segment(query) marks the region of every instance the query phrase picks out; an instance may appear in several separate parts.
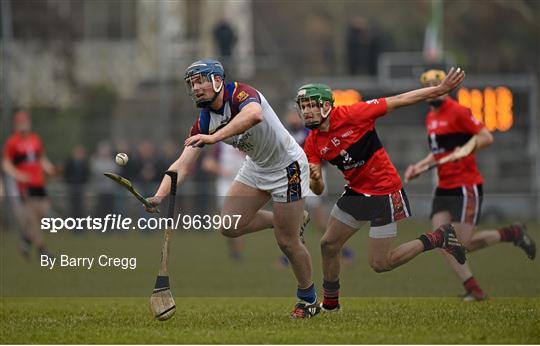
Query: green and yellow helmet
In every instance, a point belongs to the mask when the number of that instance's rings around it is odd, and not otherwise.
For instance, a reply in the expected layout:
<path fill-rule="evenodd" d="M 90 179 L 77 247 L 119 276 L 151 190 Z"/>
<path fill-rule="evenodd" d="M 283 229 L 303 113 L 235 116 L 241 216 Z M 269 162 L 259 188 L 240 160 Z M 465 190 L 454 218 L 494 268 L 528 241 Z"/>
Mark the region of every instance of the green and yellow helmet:
<path fill-rule="evenodd" d="M 307 128 L 317 128 L 328 116 L 331 110 L 331 108 L 326 112 L 323 111 L 324 102 L 329 102 L 332 107 L 334 104 L 334 99 L 331 88 L 324 84 L 316 83 L 312 83 L 301 86 L 298 90 L 296 98 L 296 103 L 298 110 L 300 116 L 304 122 Z M 305 121 L 304 110 L 305 106 L 303 106 L 306 102 L 319 107 L 323 121 L 318 120 L 307 123 Z"/>
<path fill-rule="evenodd" d="M 438 85 L 446 76 L 446 75 L 445 71 L 441 70 L 432 69 L 423 73 L 420 78 L 420 81 L 423 86 L 436 85 Z"/>

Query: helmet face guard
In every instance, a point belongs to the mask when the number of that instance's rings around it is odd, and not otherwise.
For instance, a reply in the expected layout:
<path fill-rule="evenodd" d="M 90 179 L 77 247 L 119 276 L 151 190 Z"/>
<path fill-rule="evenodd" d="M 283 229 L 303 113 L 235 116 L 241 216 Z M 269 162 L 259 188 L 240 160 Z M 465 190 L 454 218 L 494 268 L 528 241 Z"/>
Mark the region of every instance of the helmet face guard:
<path fill-rule="evenodd" d="M 435 86 L 439 85 L 446 76 L 445 71 L 432 69 L 423 73 L 420 78 L 420 82 L 424 87 Z M 441 106 L 445 97 L 445 95 L 432 99 L 426 100 L 430 105 L 436 108 Z"/>
<path fill-rule="evenodd" d="M 201 108 L 208 107 L 217 97 L 219 93 L 223 88 L 225 75 L 223 67 L 219 61 L 207 59 L 205 60 L 200 60 L 193 63 L 186 69 L 184 78 L 185 84 L 188 94 L 196 104 L 197 107 Z M 204 84 L 208 82 L 211 83 L 214 93 L 212 97 L 198 99 L 194 93 L 195 84 Z M 216 76 L 221 76 L 221 81 L 216 80 Z"/>
<path fill-rule="evenodd" d="M 331 89 L 327 86 L 323 84 L 309 84 L 300 87 L 297 94 L 296 101 L 297 111 L 305 126 L 310 129 L 316 129 L 327 119 L 331 111 L 334 101 Z M 324 103 L 329 102 L 331 107 L 325 112 L 324 109 Z"/>
<path fill-rule="evenodd" d="M 434 86 L 440 84 L 442 80 L 446 77 L 446 73 L 444 71 L 440 70 L 431 69 L 423 73 L 420 78 L 420 81 L 423 86 Z"/>

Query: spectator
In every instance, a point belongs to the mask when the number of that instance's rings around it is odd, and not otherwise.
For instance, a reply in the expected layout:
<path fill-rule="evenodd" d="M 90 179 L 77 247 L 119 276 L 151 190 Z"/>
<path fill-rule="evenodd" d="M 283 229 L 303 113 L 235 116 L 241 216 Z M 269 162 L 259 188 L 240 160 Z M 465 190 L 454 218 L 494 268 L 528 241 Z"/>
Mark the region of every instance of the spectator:
<path fill-rule="evenodd" d="M 355 75 L 363 74 L 366 75 L 377 75 L 377 64 L 380 51 L 380 41 L 378 32 L 370 28 L 366 19 L 360 16 L 354 16 L 351 20 L 347 28 L 346 37 L 346 46 L 347 52 L 349 73 Z"/>
<path fill-rule="evenodd" d="M 94 190 L 96 194 L 96 206 L 94 209 L 95 216 L 99 217 L 103 217 L 109 214 L 115 213 L 114 190 L 118 188 L 112 180 L 106 179 L 103 175 L 104 172 L 108 172 L 117 173 L 119 167 L 115 164 L 113 156 L 112 148 L 109 142 L 103 141 L 98 144 L 96 153 L 91 161 L 91 172 L 94 183 Z"/>
<path fill-rule="evenodd" d="M 71 156 L 65 161 L 63 176 L 68 188 L 68 196 L 70 207 L 70 217 L 82 217 L 84 213 L 84 205 L 85 189 L 90 177 L 90 169 L 87 157 L 87 152 L 85 147 L 81 145 L 78 145 L 73 148 Z"/>
<path fill-rule="evenodd" d="M 214 28 L 213 33 L 215 42 L 218 49 L 218 52 L 221 58 L 226 61 L 231 58 L 234 49 L 237 41 L 237 37 L 233 28 L 225 19 L 220 20 Z"/>

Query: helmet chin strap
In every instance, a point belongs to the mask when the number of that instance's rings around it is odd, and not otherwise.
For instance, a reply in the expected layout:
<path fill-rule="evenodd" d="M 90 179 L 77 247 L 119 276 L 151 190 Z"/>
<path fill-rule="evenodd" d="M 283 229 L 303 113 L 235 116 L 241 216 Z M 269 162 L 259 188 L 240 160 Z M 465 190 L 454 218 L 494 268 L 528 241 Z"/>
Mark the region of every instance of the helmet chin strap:
<path fill-rule="evenodd" d="M 216 89 L 215 83 L 216 85 L 216 83 L 213 73 L 211 76 L 211 80 L 213 88 L 213 91 L 214 89 L 215 93 L 219 93 L 223 87 L 224 83 L 223 84 L 223 79 L 220 84 Z"/>
<path fill-rule="evenodd" d="M 327 119 L 332 109 L 332 107 L 330 107 L 326 113 L 324 112 L 323 107 L 320 107 L 321 115 L 324 120 L 323 121 Z"/>

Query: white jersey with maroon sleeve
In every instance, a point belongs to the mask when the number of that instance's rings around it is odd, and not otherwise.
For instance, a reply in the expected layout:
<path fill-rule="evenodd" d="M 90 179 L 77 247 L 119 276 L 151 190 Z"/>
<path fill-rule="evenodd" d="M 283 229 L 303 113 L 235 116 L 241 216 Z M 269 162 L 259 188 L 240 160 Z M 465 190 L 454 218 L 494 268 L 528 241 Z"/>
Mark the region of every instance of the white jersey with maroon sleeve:
<path fill-rule="evenodd" d="M 224 142 L 233 146 L 247 155 L 246 162 L 254 171 L 263 172 L 271 172 L 281 170 L 295 161 L 306 157 L 303 151 L 283 125 L 268 102 L 260 92 L 248 85 L 235 82 L 226 84 L 224 92 L 224 102 L 222 108 L 218 111 L 208 108 L 202 109 L 199 118 L 192 127 L 190 135 L 201 134 L 212 134 L 225 126 L 241 111 L 243 107 L 252 102 L 257 102 L 262 106 L 263 121 L 245 131 L 244 133 L 227 138 Z"/>

